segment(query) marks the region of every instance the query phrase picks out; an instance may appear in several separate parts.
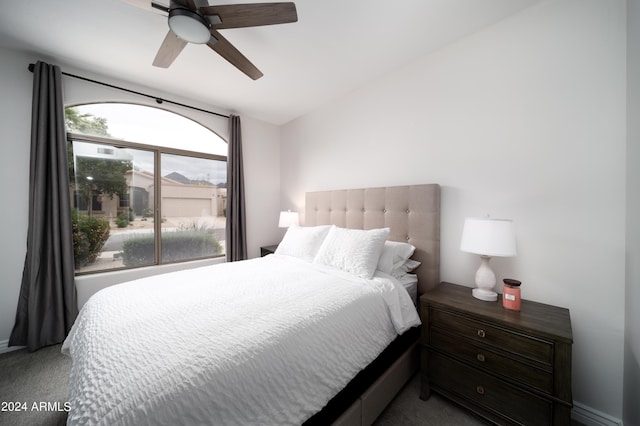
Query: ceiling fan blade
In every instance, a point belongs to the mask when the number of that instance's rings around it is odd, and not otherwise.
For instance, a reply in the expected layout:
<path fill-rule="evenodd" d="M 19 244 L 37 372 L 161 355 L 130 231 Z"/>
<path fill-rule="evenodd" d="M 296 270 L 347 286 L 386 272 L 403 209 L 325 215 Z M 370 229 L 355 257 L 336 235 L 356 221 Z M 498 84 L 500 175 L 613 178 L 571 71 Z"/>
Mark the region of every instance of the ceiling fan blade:
<path fill-rule="evenodd" d="M 167 34 L 153 62 L 154 67 L 168 68 L 183 49 L 186 46 L 187 42 L 179 38 L 170 30 Z"/>
<path fill-rule="evenodd" d="M 199 10 L 204 16 L 214 15 L 218 15 L 222 22 L 218 24 L 213 24 L 214 29 L 220 29 L 237 28 L 259 26 L 297 22 L 297 14 L 294 2 L 285 2 L 283 3 L 262 3 L 225 5 L 200 7 Z"/>
<path fill-rule="evenodd" d="M 160 3 L 155 2 L 151 0 L 120 0 L 129 4 L 139 8 L 161 14 L 165 16 L 168 14 L 168 7 Z"/>
<path fill-rule="evenodd" d="M 226 39 L 212 28 L 211 33 L 213 38 L 207 45 L 234 66 L 254 80 L 256 80 L 262 77 L 263 73 L 259 70 L 240 52 Z M 217 39 L 217 43 L 214 39 Z"/>
<path fill-rule="evenodd" d="M 188 8 L 192 10 L 192 11 L 196 11 L 197 10 L 197 6 L 195 1 L 193 0 L 184 0 L 184 2 Z"/>

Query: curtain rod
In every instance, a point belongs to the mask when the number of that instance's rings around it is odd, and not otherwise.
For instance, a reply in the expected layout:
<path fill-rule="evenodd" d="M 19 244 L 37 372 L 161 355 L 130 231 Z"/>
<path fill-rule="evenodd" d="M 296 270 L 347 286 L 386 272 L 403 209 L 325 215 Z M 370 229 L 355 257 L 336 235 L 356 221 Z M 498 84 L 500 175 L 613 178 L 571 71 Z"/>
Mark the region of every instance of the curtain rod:
<path fill-rule="evenodd" d="M 183 107 L 214 115 L 226 118 L 230 118 L 229 116 L 189 105 L 165 99 L 161 98 L 151 95 L 129 89 L 121 87 L 76 75 L 64 72 L 61 71 L 61 74 L 70 77 L 119 90 L 149 98 L 154 99 L 158 104 L 162 104 L 164 102 Z M 36 64 L 30 63 L 27 69 L 32 73 Z"/>

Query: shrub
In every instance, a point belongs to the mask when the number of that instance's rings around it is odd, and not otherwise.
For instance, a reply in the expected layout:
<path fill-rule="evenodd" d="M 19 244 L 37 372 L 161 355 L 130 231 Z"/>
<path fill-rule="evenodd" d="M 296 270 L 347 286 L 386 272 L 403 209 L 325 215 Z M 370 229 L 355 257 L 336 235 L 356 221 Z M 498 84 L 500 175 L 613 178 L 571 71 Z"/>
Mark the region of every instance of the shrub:
<path fill-rule="evenodd" d="M 115 220 L 115 222 L 118 228 L 124 228 L 128 226 L 129 224 L 129 214 L 126 212 L 120 212 Z"/>
<path fill-rule="evenodd" d="M 154 258 L 155 242 L 153 233 L 148 235 L 136 235 L 123 242 L 123 253 L 122 258 L 124 266 L 136 266 L 154 263 Z"/>
<path fill-rule="evenodd" d="M 92 217 L 74 210 L 72 213 L 72 224 L 75 268 L 78 268 L 93 263 L 102 251 L 102 249 L 109 237 L 110 230 L 109 221 Z"/>
<path fill-rule="evenodd" d="M 221 252 L 221 247 L 218 241 L 209 233 L 190 230 L 186 231 L 180 230 L 178 231 L 171 231 L 163 233 L 161 242 L 162 246 L 162 261 L 167 262 L 206 257 L 215 255 Z M 133 237 L 124 242 L 123 247 L 123 262 L 125 266 L 136 266 L 149 264 L 153 264 L 154 260 L 154 255 L 155 243 L 153 235 L 142 235 Z"/>

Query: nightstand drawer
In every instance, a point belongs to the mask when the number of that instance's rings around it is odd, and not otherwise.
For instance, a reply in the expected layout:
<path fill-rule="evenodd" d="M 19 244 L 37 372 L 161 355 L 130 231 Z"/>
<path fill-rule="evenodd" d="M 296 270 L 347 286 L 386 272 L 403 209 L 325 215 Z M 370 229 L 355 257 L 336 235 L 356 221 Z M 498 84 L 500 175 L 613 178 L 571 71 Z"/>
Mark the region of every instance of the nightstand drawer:
<path fill-rule="evenodd" d="M 470 403 L 512 422 L 529 425 L 547 425 L 552 423 L 553 405 L 551 401 L 539 397 L 507 383 L 495 377 L 477 370 L 466 365 L 434 352 L 429 353 L 429 378 L 433 387 L 451 395 L 462 402 Z"/>
<path fill-rule="evenodd" d="M 475 341 L 482 345 L 486 344 L 501 348 L 507 348 L 515 354 L 538 361 L 547 365 L 552 365 L 553 359 L 553 343 L 515 332 L 505 329 L 495 327 L 476 320 L 472 320 L 463 316 L 437 309 L 432 306 L 430 310 L 430 326 L 439 328 L 454 332 L 465 338 Z"/>
<path fill-rule="evenodd" d="M 441 332 L 432 327 L 430 334 L 430 347 L 450 355 L 475 367 L 490 371 L 507 377 L 516 382 L 527 384 L 547 393 L 553 393 L 553 373 L 531 363 L 528 364 L 504 355 L 492 350 L 488 350 L 486 346 L 475 345 L 467 341 Z"/>

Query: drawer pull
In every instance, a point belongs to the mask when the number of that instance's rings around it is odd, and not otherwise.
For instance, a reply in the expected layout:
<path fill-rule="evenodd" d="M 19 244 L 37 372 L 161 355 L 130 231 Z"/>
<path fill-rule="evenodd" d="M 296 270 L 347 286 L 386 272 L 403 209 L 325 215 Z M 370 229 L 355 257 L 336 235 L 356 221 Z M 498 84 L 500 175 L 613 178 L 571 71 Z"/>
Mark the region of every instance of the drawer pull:
<path fill-rule="evenodd" d="M 479 385 L 477 385 L 476 390 L 479 395 L 483 395 L 485 394 L 485 390 L 483 386 Z"/>
<path fill-rule="evenodd" d="M 486 334 L 484 330 L 480 329 L 477 331 L 477 335 L 482 338 L 484 338 Z"/>
<path fill-rule="evenodd" d="M 485 358 L 484 354 L 479 353 L 478 355 L 477 353 L 477 360 L 480 362 L 485 362 Z"/>

